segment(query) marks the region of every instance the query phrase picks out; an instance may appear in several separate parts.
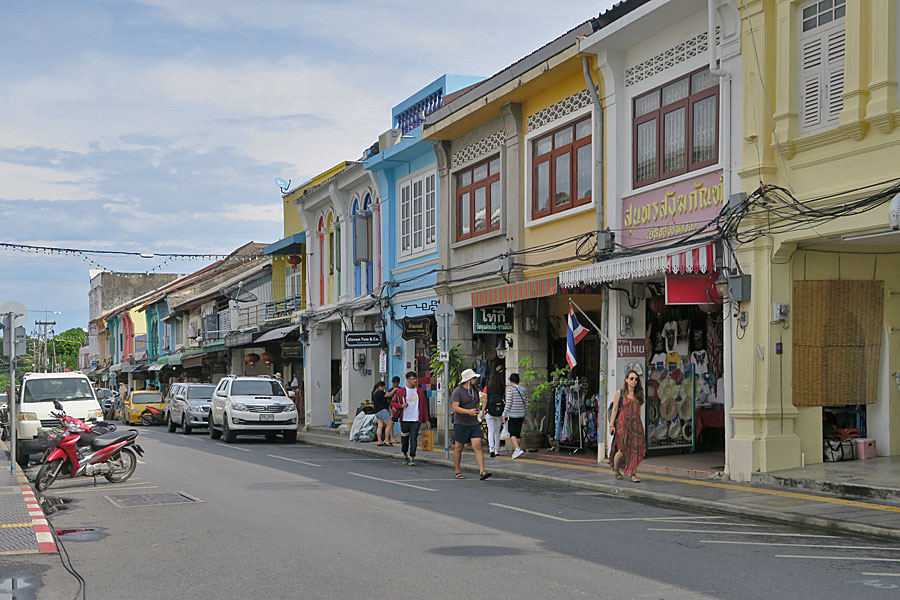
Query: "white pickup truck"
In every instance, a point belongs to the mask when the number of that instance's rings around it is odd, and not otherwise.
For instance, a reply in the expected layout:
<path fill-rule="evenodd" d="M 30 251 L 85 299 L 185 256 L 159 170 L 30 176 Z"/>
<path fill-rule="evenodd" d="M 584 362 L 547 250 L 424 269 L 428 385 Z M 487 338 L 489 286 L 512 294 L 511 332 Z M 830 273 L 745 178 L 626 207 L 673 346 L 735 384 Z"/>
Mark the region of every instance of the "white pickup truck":
<path fill-rule="evenodd" d="M 16 406 L 16 461 L 23 467 L 27 466 L 30 455 L 45 451 L 45 431 L 59 426 L 59 422 L 50 414 L 54 409 L 54 400 L 62 403 L 67 415 L 84 420 L 103 417 L 101 407 L 88 378 L 81 373 L 25 373 Z"/>

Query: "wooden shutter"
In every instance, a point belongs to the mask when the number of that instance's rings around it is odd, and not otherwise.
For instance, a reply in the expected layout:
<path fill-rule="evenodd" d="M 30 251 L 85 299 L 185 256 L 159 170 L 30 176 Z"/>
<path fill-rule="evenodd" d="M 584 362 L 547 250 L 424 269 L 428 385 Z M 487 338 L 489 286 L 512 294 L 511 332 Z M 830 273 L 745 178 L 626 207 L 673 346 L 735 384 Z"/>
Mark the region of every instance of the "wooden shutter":
<path fill-rule="evenodd" d="M 801 43 L 800 57 L 801 61 L 800 98 L 800 125 L 801 131 L 818 127 L 822 122 L 823 84 L 822 86 L 823 40 L 821 36 L 817 35 Z"/>
<path fill-rule="evenodd" d="M 815 26 L 807 31 L 801 31 L 799 38 L 799 130 L 802 135 L 837 125 L 843 104 L 845 53 L 845 18 L 842 16 L 835 20 Z M 801 11 L 817 3 L 800 7 Z"/>
<path fill-rule="evenodd" d="M 842 27 L 840 30 L 830 33 L 827 37 L 827 62 L 825 66 L 827 93 L 827 103 L 824 117 L 828 122 L 836 124 L 843 106 L 843 100 L 842 95 L 844 88 L 845 46 L 845 31 Z"/>

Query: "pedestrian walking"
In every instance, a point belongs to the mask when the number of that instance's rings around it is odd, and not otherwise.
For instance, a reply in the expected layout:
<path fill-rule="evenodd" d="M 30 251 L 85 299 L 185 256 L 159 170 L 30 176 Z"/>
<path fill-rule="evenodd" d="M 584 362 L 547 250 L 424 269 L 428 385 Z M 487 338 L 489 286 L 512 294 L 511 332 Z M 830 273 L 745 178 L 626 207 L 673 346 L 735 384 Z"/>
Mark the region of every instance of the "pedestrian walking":
<path fill-rule="evenodd" d="M 505 388 L 502 374 L 500 370 L 494 370 L 491 375 L 485 388 L 485 400 L 482 405 L 482 410 L 485 415 L 488 431 L 488 441 L 489 451 L 492 458 L 500 451 L 500 439 L 503 422 L 504 400 Z"/>
<path fill-rule="evenodd" d="M 506 389 L 506 401 L 502 415 L 503 421 L 506 425 L 509 433 L 508 448 L 510 445 L 513 449 L 512 459 L 518 459 L 524 452 L 519 444 L 522 428 L 526 414 L 528 395 L 527 391 L 520 383 L 520 377 L 516 372 L 509 375 L 510 384 Z"/>
<path fill-rule="evenodd" d="M 429 423 L 429 408 L 427 399 L 423 390 L 417 385 L 417 375 L 415 371 L 408 371 L 406 375 L 406 385 L 402 388 L 398 388 L 391 401 L 391 406 L 403 410 L 400 415 L 401 423 L 401 450 L 403 454 L 403 463 L 412 466 L 416 465 L 415 460 L 419 430 L 422 423 L 427 427 Z"/>
<path fill-rule="evenodd" d="M 641 419 L 641 409 L 644 402 L 644 393 L 638 372 L 629 369 L 623 388 L 617 391 L 614 398 L 610 423 L 610 432 L 613 436 L 610 452 L 610 466 L 614 469 L 616 478 L 620 480 L 626 475 L 635 483 L 640 483 L 636 471 L 646 452 L 645 434 Z"/>
<path fill-rule="evenodd" d="M 485 480 L 492 475 L 484 469 L 484 459 L 481 442 L 482 438 L 482 432 L 479 420 L 479 395 L 477 391 L 477 385 L 478 375 L 471 369 L 465 369 L 461 375 L 461 383 L 453 392 L 451 398 L 451 406 L 454 413 L 454 435 L 455 439 L 454 456 L 455 478 L 464 479 L 461 469 L 461 459 L 463 449 L 467 443 L 471 443 L 479 470 L 481 480 Z"/>
<path fill-rule="evenodd" d="M 389 409 L 390 403 L 386 396 L 385 389 L 385 383 L 382 381 L 378 381 L 375 386 L 372 393 L 372 402 L 377 421 L 376 434 L 377 446 L 383 446 L 394 445 L 388 441 L 393 425 Z"/>
<path fill-rule="evenodd" d="M 391 410 L 391 416 L 392 420 L 390 424 L 390 434 L 388 440 L 388 445 L 394 445 L 397 441 L 395 435 L 395 430 L 400 421 L 399 415 L 402 414 L 402 409 L 398 411 L 396 410 Z M 393 376 L 391 382 L 391 387 L 386 391 L 385 396 L 391 403 L 401 388 L 399 376 Z"/>

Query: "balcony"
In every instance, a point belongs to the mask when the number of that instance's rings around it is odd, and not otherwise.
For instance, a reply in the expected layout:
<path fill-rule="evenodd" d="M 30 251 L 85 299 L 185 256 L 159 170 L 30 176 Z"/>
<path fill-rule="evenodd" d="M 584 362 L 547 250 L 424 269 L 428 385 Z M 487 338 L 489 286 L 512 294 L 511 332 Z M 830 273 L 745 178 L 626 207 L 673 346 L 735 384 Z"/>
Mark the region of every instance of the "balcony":
<path fill-rule="evenodd" d="M 294 295 L 265 304 L 265 321 L 280 319 L 290 317 L 293 313 L 305 310 L 306 306 L 304 298 L 300 295 Z"/>

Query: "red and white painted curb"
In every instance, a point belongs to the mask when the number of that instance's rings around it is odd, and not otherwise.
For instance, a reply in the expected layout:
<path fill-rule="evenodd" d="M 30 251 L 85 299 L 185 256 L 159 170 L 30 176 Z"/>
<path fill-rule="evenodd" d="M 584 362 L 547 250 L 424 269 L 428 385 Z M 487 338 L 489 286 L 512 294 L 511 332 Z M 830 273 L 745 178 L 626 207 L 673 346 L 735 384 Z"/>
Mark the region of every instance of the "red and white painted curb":
<path fill-rule="evenodd" d="M 30 487 L 24 486 L 20 488 L 24 497 L 27 509 L 32 522 L 37 541 L 38 553 L 54 553 L 58 552 L 52 530 L 51 530 L 47 519 L 39 503 Z"/>

